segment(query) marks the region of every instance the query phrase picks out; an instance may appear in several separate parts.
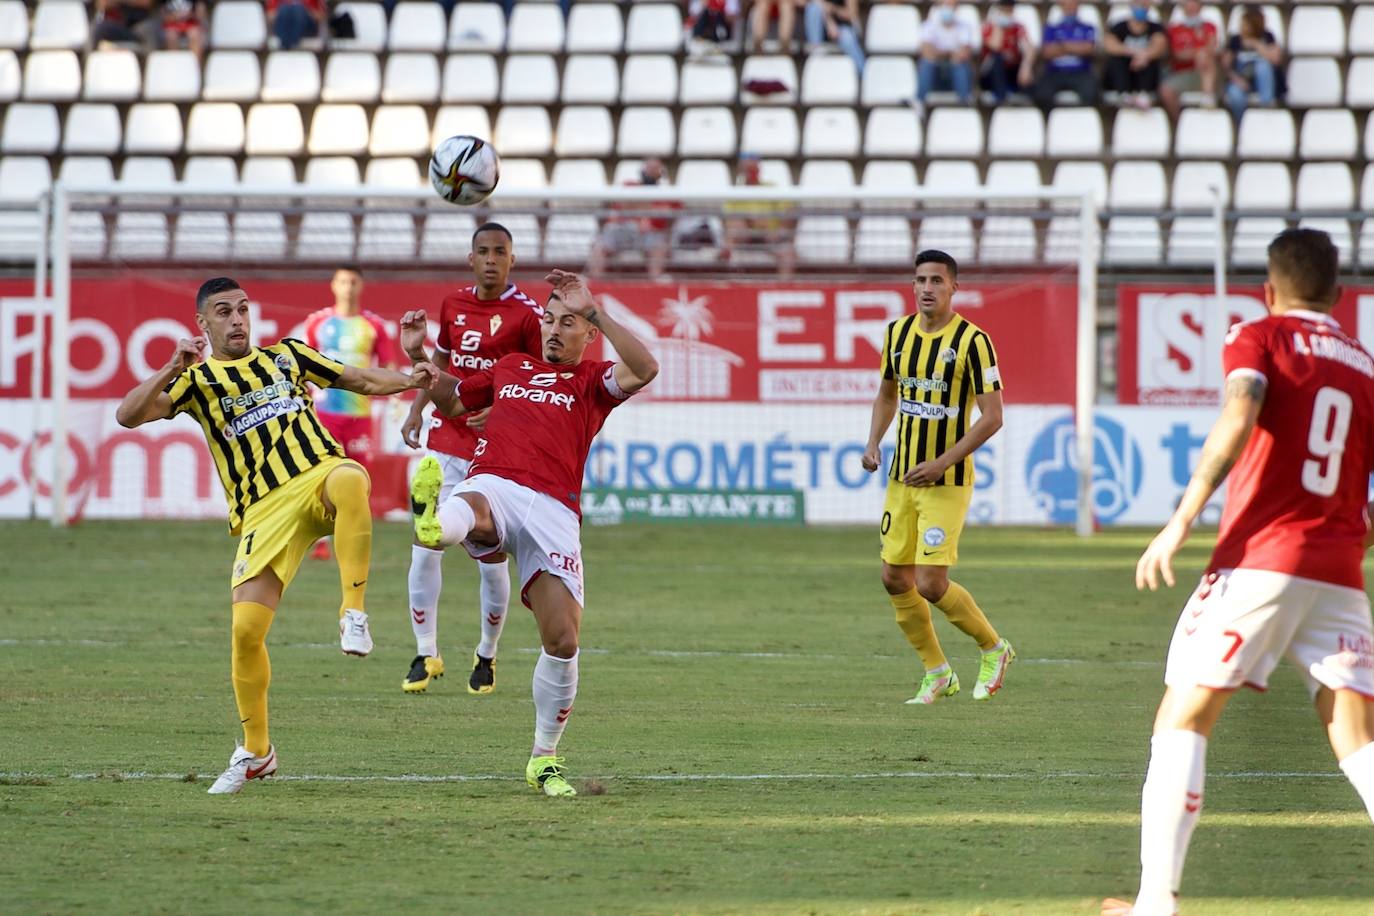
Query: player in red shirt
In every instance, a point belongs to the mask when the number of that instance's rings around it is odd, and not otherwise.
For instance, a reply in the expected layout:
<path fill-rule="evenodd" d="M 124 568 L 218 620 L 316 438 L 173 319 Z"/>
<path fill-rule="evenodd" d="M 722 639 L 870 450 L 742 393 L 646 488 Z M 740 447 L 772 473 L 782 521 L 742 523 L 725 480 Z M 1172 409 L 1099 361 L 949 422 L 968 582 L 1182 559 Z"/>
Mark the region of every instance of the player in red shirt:
<path fill-rule="evenodd" d="M 1374 359 L 1329 316 L 1339 296 L 1337 250 L 1326 232 L 1294 228 L 1279 234 L 1269 246 L 1265 299 L 1270 315 L 1232 327 L 1222 355 L 1227 381 L 1222 413 L 1204 444 L 1200 462 L 1173 516 L 1141 556 L 1136 573 L 1137 588 L 1173 585 L 1172 559 L 1188 536 L 1193 521 L 1233 467 L 1216 547 L 1206 572 L 1184 608 L 1170 643 L 1165 678 L 1166 690 L 1156 717 L 1142 802 L 1141 885 L 1134 903 L 1106 900 L 1103 914 L 1173 914 L 1188 843 L 1202 804 L 1207 739 L 1232 693 L 1243 684 L 1262 691 L 1281 656 L 1292 660 L 1307 686 L 1341 767 L 1374 817 L 1374 636 L 1360 563 L 1370 542 L 1366 500 L 1374 458 Z"/>
<path fill-rule="evenodd" d="M 515 553 L 523 580 L 520 597 L 536 618 L 543 649 L 534 670 L 535 737 L 525 779 L 547 796 L 575 796 L 556 751 L 576 694 L 578 678 L 578 636 L 584 598 L 580 539 L 580 497 L 584 468 L 591 443 L 610 412 L 657 376 L 658 363 L 641 341 L 598 307 L 580 276 L 556 270 L 546 278 L 553 288 L 542 318 L 542 356 L 505 355 L 491 367 L 460 380 L 443 374 L 430 395 L 440 410 L 451 415 L 492 408 L 467 478 L 440 504 L 441 472 L 434 458 L 424 458 L 411 486 L 417 540 L 432 547 L 461 544 L 477 559 L 498 550 Z M 424 312 L 410 312 L 402 319 L 402 343 L 412 359 L 423 361 Z M 620 362 L 582 360 L 584 350 L 601 333 L 620 355 Z"/>
<path fill-rule="evenodd" d="M 503 355 L 515 353 L 537 356 L 541 353 L 541 306 L 508 281 L 515 259 L 511 234 L 503 225 L 489 221 L 475 231 L 468 260 L 477 283 L 447 296 L 441 303 L 435 363 L 460 380 L 489 369 Z M 401 687 L 407 693 L 426 691 L 432 678 L 444 674 L 444 665 L 437 646 L 437 612 L 442 583 L 442 550 L 414 542 L 409 573 L 410 618 L 418 650 Z M 484 557 L 478 565 L 481 638 L 477 645 L 468 684 L 469 693 L 486 694 L 494 691 L 494 663 L 509 604 L 510 581 L 506 555 L 498 552 Z M 467 476 L 485 411 L 455 419 L 435 410 L 429 426 L 427 447 L 442 471 L 441 502 Z M 423 410 L 431 399 L 417 396 L 401 431 L 409 447 L 419 449 Z"/>

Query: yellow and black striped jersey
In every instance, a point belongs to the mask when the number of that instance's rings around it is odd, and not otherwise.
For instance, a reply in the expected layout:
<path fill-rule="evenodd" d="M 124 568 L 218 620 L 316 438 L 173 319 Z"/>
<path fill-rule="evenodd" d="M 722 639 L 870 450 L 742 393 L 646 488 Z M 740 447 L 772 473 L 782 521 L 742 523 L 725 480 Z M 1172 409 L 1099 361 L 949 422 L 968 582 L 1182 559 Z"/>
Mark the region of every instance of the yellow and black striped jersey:
<path fill-rule="evenodd" d="M 331 456 L 344 457 L 343 449 L 318 420 L 306 382 L 326 388 L 338 380 L 345 367 L 298 340 L 288 338 L 267 347 L 255 348 L 246 356 L 233 360 L 208 359 L 184 371 L 165 388 L 172 401 L 171 415 L 187 412 L 201 425 L 226 493 L 231 534 L 237 535 L 246 509 L 277 487 Z"/>
<path fill-rule="evenodd" d="M 883 352 L 883 379 L 897 382 L 899 396 L 896 446 L 889 477 L 899 481 L 912 467 L 934 458 L 951 448 L 965 433 L 969 425 L 969 411 L 978 395 L 1003 389 L 993 344 L 985 332 L 957 314 L 940 331 L 928 334 L 919 330 L 920 315 L 914 314 L 897 319 L 888 325 Z M 947 469 L 940 484 L 970 487 L 974 481 L 973 461 L 971 456 Z"/>

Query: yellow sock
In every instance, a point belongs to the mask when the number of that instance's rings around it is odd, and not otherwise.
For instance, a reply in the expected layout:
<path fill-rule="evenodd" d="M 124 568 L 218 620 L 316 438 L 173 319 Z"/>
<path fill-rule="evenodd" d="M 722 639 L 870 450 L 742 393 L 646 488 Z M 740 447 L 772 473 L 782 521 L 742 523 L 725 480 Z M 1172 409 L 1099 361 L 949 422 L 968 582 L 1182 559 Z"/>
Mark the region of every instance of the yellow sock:
<path fill-rule="evenodd" d="M 342 592 L 340 618 L 347 609 L 365 610 L 365 593 L 369 569 L 372 538 L 372 520 L 369 504 L 369 481 L 365 473 L 353 466 L 346 466 L 330 473 L 323 489 L 335 508 L 334 549 L 339 568 Z"/>
<path fill-rule="evenodd" d="M 244 732 L 244 747 L 259 757 L 266 756 L 270 747 L 268 724 L 268 691 L 271 675 L 270 662 L 264 641 L 274 616 L 273 610 L 261 604 L 253 602 L 235 602 L 232 607 L 232 637 L 231 672 L 236 701 Z"/>
<path fill-rule="evenodd" d="M 915 588 L 901 595 L 888 595 L 894 608 L 897 623 L 921 658 L 924 666 L 928 671 L 946 665 L 947 661 L 933 627 L 929 606 Z"/>
<path fill-rule="evenodd" d="M 953 625 L 973 638 L 984 652 L 991 649 L 999 642 L 999 636 L 968 591 L 956 583 L 951 581 L 946 592 L 936 604 Z"/>

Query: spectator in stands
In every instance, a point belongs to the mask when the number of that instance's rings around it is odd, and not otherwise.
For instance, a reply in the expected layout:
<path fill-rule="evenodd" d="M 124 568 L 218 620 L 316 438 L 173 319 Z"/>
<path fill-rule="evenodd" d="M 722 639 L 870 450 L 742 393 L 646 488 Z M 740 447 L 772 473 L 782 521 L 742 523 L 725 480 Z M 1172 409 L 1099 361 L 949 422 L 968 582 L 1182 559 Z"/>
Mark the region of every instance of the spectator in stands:
<path fill-rule="evenodd" d="M 979 67 L 980 84 L 984 90 L 992 93 L 996 102 L 1000 104 L 1010 92 L 1032 84 L 1035 50 L 1025 27 L 1014 18 L 1015 0 L 999 0 L 984 23 L 982 29 L 982 50 Z"/>
<path fill-rule="evenodd" d="M 808 50 L 814 52 L 821 50 L 826 42 L 836 43 L 854 62 L 857 72 L 862 75 L 865 57 L 858 34 L 859 9 L 858 0 L 809 0 L 804 11 L 804 28 Z"/>
<path fill-rule="evenodd" d="M 175 50 L 184 48 L 195 53 L 198 59 L 203 57 L 206 30 L 205 25 L 207 18 L 206 4 L 201 0 L 164 0 L 161 9 L 161 45 L 164 49 Z"/>
<path fill-rule="evenodd" d="M 291 50 L 296 48 L 304 38 L 320 36 L 323 32 L 326 20 L 326 11 L 324 0 L 266 0 L 266 11 L 268 27 L 282 50 Z"/>
<path fill-rule="evenodd" d="M 778 43 L 783 53 L 791 53 L 795 28 L 795 16 L 797 8 L 802 5 L 803 0 L 754 0 L 750 28 L 752 49 L 755 54 L 762 52 L 764 40 L 768 33 L 770 22 L 776 18 L 778 22 Z"/>
<path fill-rule="evenodd" d="M 1253 91 L 1258 97 L 1260 104 L 1271 105 L 1285 94 L 1284 73 L 1282 69 L 1282 51 L 1274 35 L 1266 29 L 1262 11 L 1257 7 L 1249 5 L 1241 16 L 1239 33 L 1230 37 L 1222 56 L 1222 66 L 1227 78 L 1224 98 L 1235 119 L 1239 121 L 1249 103 L 1249 96 Z"/>
<path fill-rule="evenodd" d="M 646 270 L 651 279 L 658 280 L 663 276 L 668 254 L 669 233 L 673 220 L 659 215 L 638 217 L 612 217 L 607 219 L 591 250 L 587 266 L 587 273 L 593 276 L 603 275 L 609 258 L 627 252 L 644 252 L 646 259 Z M 643 163 L 638 181 L 625 182 L 629 186 L 653 186 L 661 183 L 665 167 L 660 159 L 650 158 Z M 613 204 L 611 209 L 626 210 L 659 210 L 676 209 L 680 206 L 675 202 L 637 202 L 622 204 Z"/>
<path fill-rule="evenodd" d="M 132 44 L 145 51 L 151 50 L 158 45 L 156 40 L 160 22 L 153 14 L 153 0 L 96 0 L 93 39 L 96 48 L 105 43 Z"/>
<path fill-rule="evenodd" d="M 973 68 L 972 64 L 973 30 L 968 23 L 956 17 L 956 0 L 941 0 L 932 10 L 921 31 L 920 57 L 918 67 L 918 111 L 923 111 L 926 98 L 930 91 L 953 91 L 958 97 L 961 104 L 970 104 L 972 100 Z"/>
<path fill-rule="evenodd" d="M 1035 85 L 1034 94 L 1037 105 L 1046 112 L 1053 107 L 1056 93 L 1063 91 L 1073 92 L 1078 96 L 1081 104 L 1090 105 L 1097 103 L 1098 91 L 1092 67 L 1097 38 L 1095 26 L 1078 18 L 1079 0 L 1060 0 L 1062 15 L 1058 21 L 1046 25 L 1043 30 L 1040 56 L 1044 61 L 1044 70 Z"/>
<path fill-rule="evenodd" d="M 693 0 L 689 9 L 688 28 L 697 46 L 693 49 L 695 53 L 718 50 L 719 45 L 730 42 L 734 34 L 734 28 L 740 13 L 740 0 Z"/>
<path fill-rule="evenodd" d="M 792 241 L 794 221 L 783 215 L 792 208 L 789 203 L 782 201 L 740 201 L 724 203 L 725 221 L 725 245 L 721 251 L 722 261 L 730 261 L 735 251 L 746 249 L 772 253 L 776 260 L 778 278 L 785 280 L 793 276 L 795 265 L 795 253 Z M 770 185 L 761 178 L 761 162 L 757 155 L 742 152 L 737 169 L 736 185 L 755 187 Z"/>
<path fill-rule="evenodd" d="M 1182 6 L 1183 16 L 1168 26 L 1170 57 L 1168 72 L 1159 90 L 1160 99 L 1171 119 L 1177 120 L 1182 104 L 1182 94 L 1186 92 L 1203 93 L 1208 107 L 1215 105 L 1218 37 L 1215 25 L 1201 18 L 1202 0 L 1184 0 Z"/>
<path fill-rule="evenodd" d="M 1149 109 L 1153 96 L 1159 90 L 1164 58 L 1169 54 L 1169 42 L 1162 25 L 1150 17 L 1150 0 L 1132 0 L 1129 16 L 1111 26 L 1104 37 L 1104 44 L 1107 55 L 1106 85 L 1108 90 L 1122 94 L 1123 100 L 1143 109 Z"/>

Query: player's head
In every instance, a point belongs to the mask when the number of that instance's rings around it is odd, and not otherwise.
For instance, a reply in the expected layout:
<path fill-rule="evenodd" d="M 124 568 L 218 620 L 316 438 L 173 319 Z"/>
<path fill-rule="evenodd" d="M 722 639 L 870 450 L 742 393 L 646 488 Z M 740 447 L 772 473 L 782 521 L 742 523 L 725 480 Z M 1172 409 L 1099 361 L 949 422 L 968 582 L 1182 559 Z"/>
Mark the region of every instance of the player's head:
<path fill-rule="evenodd" d="M 1302 308 L 1329 311 L 1334 307 L 1341 291 L 1338 283 L 1339 253 L 1330 236 L 1324 231 L 1307 228 L 1294 228 L 1280 232 L 1268 246 L 1268 275 L 1264 285 L 1266 304 L 1272 309 Z"/>
<path fill-rule="evenodd" d="M 337 267 L 331 280 L 331 290 L 335 298 L 336 309 L 340 307 L 351 313 L 356 313 L 359 307 L 364 284 L 361 270 L 353 265 L 342 265 Z"/>
<path fill-rule="evenodd" d="M 472 238 L 472 245 L 468 260 L 480 290 L 488 294 L 496 293 L 504 290 L 508 284 L 509 273 L 515 262 L 513 251 L 513 237 L 507 228 L 497 222 L 487 222 L 477 228 Z"/>
<path fill-rule="evenodd" d="M 236 359 L 247 355 L 251 349 L 250 320 L 247 295 L 235 280 L 227 277 L 216 277 L 205 281 L 198 291 L 196 299 L 196 322 L 208 339 L 213 357 L 224 359 Z"/>
<path fill-rule="evenodd" d="M 597 336 L 599 330 L 584 317 L 570 311 L 556 292 L 549 295 L 542 318 L 541 333 L 543 357 L 549 363 L 574 365 L 581 361 L 585 349 Z"/>
<path fill-rule="evenodd" d="M 939 318 L 950 311 L 953 293 L 958 289 L 958 269 L 956 260 L 946 252 L 934 249 L 927 249 L 918 253 L 915 260 L 915 275 L 913 286 L 918 309 L 923 316 Z"/>

